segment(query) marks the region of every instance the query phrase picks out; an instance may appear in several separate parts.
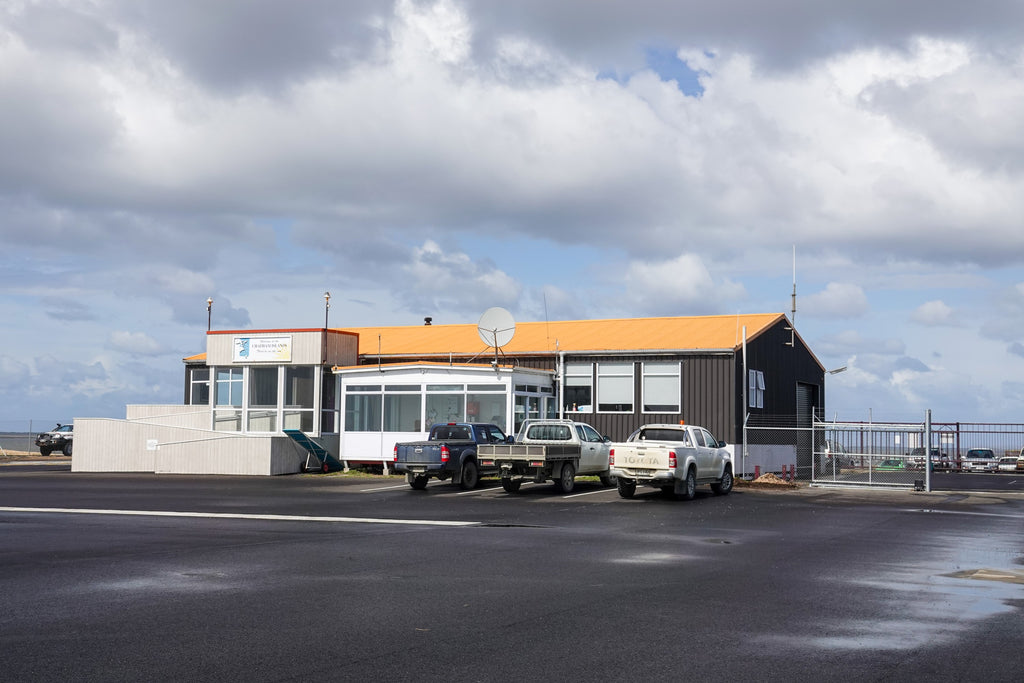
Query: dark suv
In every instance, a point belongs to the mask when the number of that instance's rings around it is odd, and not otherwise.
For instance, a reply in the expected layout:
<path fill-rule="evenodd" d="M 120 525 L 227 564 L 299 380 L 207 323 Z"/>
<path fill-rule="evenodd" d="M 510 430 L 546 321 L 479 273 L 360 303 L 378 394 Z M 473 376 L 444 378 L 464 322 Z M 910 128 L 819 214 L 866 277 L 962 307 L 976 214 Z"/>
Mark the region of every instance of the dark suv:
<path fill-rule="evenodd" d="M 49 432 L 45 432 L 38 435 L 35 440 L 35 444 L 39 447 L 41 455 L 48 456 L 54 451 L 60 451 L 66 456 L 72 456 L 73 436 L 73 425 L 62 425 L 58 423 L 55 429 Z"/>

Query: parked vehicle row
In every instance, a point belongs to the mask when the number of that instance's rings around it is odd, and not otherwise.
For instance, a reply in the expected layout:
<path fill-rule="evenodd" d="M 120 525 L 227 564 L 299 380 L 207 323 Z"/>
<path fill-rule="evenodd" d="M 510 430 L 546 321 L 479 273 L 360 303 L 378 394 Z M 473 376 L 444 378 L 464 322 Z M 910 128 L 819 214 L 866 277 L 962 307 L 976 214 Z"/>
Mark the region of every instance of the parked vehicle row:
<path fill-rule="evenodd" d="M 617 486 L 619 494 L 626 499 L 633 496 L 637 486 L 655 487 L 682 499 L 693 499 L 697 485 L 709 483 L 716 494 L 728 494 L 733 488 L 733 459 L 725 442 L 719 441 L 705 428 L 691 425 L 655 424 L 641 426 L 622 443 L 613 443 L 587 423 L 552 419 L 525 421 L 515 438 L 508 437 L 494 424 L 454 423 L 432 425 L 427 441 L 395 444 L 394 467 L 397 472 L 404 473 L 410 486 L 418 490 L 425 488 L 430 478 L 450 479 L 464 489 L 474 489 L 481 474 L 498 474 L 505 492 L 516 493 L 524 481 L 538 483 L 553 481 L 558 492 L 567 493 L 573 490 L 576 476 L 597 476 L 605 486 Z"/>

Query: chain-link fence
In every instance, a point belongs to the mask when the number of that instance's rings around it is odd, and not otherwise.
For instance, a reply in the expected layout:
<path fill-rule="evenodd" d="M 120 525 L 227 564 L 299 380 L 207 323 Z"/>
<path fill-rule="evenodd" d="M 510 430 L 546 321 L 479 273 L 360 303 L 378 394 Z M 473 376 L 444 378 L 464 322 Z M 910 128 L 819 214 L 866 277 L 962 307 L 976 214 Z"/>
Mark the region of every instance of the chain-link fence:
<path fill-rule="evenodd" d="M 744 430 L 747 445 L 738 469 L 747 477 L 769 472 L 785 478 L 835 485 L 933 488 L 933 474 L 965 474 L 964 479 L 942 476 L 941 489 L 967 488 L 970 473 L 996 473 L 999 459 L 1018 458 L 1024 447 L 1024 424 L 932 423 L 928 412 L 921 423 L 825 422 L 813 416 L 809 423 L 796 417 L 749 417 Z"/>
<path fill-rule="evenodd" d="M 925 487 L 927 475 L 925 453 L 926 427 L 924 423 L 911 424 L 857 423 L 822 422 L 814 417 L 809 424 L 799 424 L 797 417 L 775 417 L 769 418 L 749 419 L 745 430 L 747 444 L 746 461 L 742 466 L 743 472 L 753 476 L 763 473 L 774 473 L 783 478 L 840 485 L 903 487 Z"/>

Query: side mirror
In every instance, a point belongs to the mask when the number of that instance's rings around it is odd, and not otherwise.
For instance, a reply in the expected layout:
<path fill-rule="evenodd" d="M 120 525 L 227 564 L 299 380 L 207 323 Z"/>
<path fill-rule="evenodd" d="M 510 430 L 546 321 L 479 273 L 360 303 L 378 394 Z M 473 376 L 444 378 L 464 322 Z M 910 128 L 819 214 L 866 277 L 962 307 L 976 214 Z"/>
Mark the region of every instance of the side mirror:
<path fill-rule="evenodd" d="M 719 441 L 718 443 L 718 447 L 720 448 L 724 448 L 728 446 L 727 445 L 725 441 Z"/>
<path fill-rule="evenodd" d="M 603 442 L 606 443 L 610 443 L 612 440 L 606 435 L 602 435 Z"/>
<path fill-rule="evenodd" d="M 515 437 L 511 435 L 507 436 L 506 435 L 505 443 L 510 444 L 514 444 L 515 442 Z"/>

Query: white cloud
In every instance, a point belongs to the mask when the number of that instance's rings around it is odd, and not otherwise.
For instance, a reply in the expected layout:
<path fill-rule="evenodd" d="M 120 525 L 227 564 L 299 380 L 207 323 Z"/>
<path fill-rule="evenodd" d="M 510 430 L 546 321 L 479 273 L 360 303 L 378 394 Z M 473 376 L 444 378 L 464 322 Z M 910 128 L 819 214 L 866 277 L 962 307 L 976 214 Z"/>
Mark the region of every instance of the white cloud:
<path fill-rule="evenodd" d="M 153 356 L 161 354 L 164 350 L 158 341 L 146 334 L 141 332 L 113 331 L 109 336 L 108 345 L 112 349 L 138 356 Z"/>
<path fill-rule="evenodd" d="M 403 299 L 405 309 L 416 314 L 430 314 L 441 313 L 446 321 L 451 321 L 453 316 L 472 318 L 493 305 L 516 309 L 522 286 L 488 259 L 474 261 L 471 257 L 455 248 L 444 248 L 436 242 L 429 240 L 414 250 L 413 260 L 401 269 L 406 293 Z"/>
<path fill-rule="evenodd" d="M 824 290 L 798 300 L 797 307 L 799 311 L 813 317 L 824 318 L 850 318 L 864 316 L 869 310 L 868 298 L 861 287 L 855 284 L 830 282 Z"/>
<path fill-rule="evenodd" d="M 65 359 L 103 401 L 146 395 L 152 386 L 176 386 L 145 366 L 127 373 L 125 355 L 201 348 L 206 296 L 214 297 L 214 328 L 322 321 L 322 290 L 354 300 L 345 323 L 470 321 L 492 304 L 541 316 L 545 291 L 552 317 L 689 314 L 788 309 L 788 283 L 767 282 L 795 243 L 801 257 L 800 332 L 842 358 L 855 355 L 877 375 L 864 389 L 897 402 L 895 359 L 952 358 L 955 348 L 904 323 L 953 321 L 954 314 L 924 300 L 971 312 L 982 330 L 956 339 L 962 347 L 988 336 L 1006 352 L 974 367 L 995 387 L 1024 336 L 1024 297 L 1013 287 L 1024 264 L 1024 146 L 1017 131 L 1024 116 L 1024 13 L 1019 2 L 991 2 L 968 13 L 938 11 L 926 0 L 851 9 L 840 3 L 804 3 L 796 14 L 745 0 L 728 0 L 668 16 L 659 0 L 613 3 L 596 13 L 588 1 L 540 2 L 313 0 L 283 9 L 276 3 L 257 3 L 244 12 L 193 0 L 137 6 L 108 0 L 75 5 L 47 1 L 0 6 L 0 228 L 8 277 L 0 285 L 0 316 L 19 322 L 5 334 L 5 354 Z M 702 94 L 693 98 L 644 64 L 644 47 L 667 45 L 701 73 Z M 24 393 L 44 397 L 43 379 L 33 370 Z M 119 349 L 96 368 L 102 349 Z M 929 371 L 955 378 L 957 367 Z"/>
<path fill-rule="evenodd" d="M 623 306 L 628 311 L 627 315 L 687 315 L 721 313 L 728 306 L 743 297 L 745 293 L 743 286 L 724 277 L 714 277 L 697 254 L 684 253 L 671 260 L 661 261 L 633 261 L 623 270 L 622 279 L 625 290 Z"/>
<path fill-rule="evenodd" d="M 925 326 L 934 327 L 943 326 L 947 327 L 960 325 L 953 309 L 941 300 L 933 300 L 923 304 L 916 309 L 911 316 L 914 321 Z"/>

